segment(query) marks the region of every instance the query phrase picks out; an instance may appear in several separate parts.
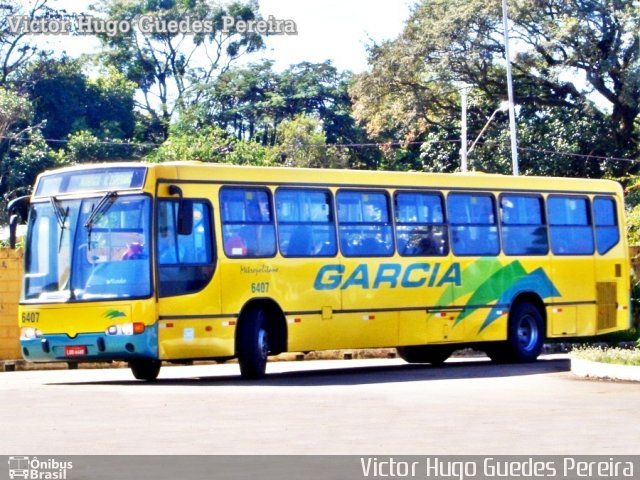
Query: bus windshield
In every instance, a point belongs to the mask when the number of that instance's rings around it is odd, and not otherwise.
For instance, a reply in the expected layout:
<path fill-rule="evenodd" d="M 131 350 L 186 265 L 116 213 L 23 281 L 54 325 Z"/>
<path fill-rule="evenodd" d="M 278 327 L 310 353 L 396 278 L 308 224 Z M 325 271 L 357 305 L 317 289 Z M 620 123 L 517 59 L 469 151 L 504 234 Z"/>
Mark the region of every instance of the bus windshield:
<path fill-rule="evenodd" d="M 149 197 L 141 195 L 118 196 L 114 191 L 94 198 L 65 200 L 51 196 L 47 202 L 34 203 L 30 209 L 23 291 L 23 301 L 33 300 L 55 302 L 144 297 L 151 295 L 150 242 L 151 201 Z"/>

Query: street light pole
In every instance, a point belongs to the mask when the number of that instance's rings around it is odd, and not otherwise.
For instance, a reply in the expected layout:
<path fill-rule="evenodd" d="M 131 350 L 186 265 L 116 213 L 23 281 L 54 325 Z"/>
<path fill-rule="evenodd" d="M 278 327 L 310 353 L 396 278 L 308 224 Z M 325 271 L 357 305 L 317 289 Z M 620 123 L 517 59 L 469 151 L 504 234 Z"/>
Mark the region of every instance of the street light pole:
<path fill-rule="evenodd" d="M 467 148 L 467 95 L 468 93 L 467 86 L 463 86 L 461 89 L 461 108 L 462 112 L 461 131 L 461 147 L 460 151 L 461 157 L 461 172 L 468 172 L 468 166 L 467 157 L 468 153 Z"/>
<path fill-rule="evenodd" d="M 476 138 L 471 145 L 467 152 L 466 151 L 467 155 L 471 153 L 475 146 L 486 130 L 498 112 L 503 112 L 508 110 L 509 106 L 508 102 L 502 102 L 500 106 L 492 113 Z"/>
<path fill-rule="evenodd" d="M 510 132 L 513 175 L 515 176 L 519 175 L 516 129 L 515 116 L 514 100 L 512 83 L 511 62 L 509 47 L 508 19 L 507 0 L 502 0 L 504 35 L 505 53 L 506 57 L 507 83 L 509 107 Z"/>

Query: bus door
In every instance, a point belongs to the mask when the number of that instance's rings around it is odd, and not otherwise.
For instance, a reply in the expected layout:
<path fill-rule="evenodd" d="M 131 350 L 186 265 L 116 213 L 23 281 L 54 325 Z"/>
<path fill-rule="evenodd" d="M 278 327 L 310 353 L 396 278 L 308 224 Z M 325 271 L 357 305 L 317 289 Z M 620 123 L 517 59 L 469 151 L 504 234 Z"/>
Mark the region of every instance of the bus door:
<path fill-rule="evenodd" d="M 233 330 L 221 315 L 219 276 L 214 275 L 217 263 L 213 222 L 213 208 L 204 185 L 181 184 L 179 192 L 163 184 L 158 187 L 154 235 L 155 241 L 155 258 L 158 305 L 158 331 L 159 355 L 161 359 L 179 359 L 232 356 L 234 347 Z"/>
<path fill-rule="evenodd" d="M 596 304 L 596 292 L 594 260 L 595 246 L 589 198 L 581 195 L 550 195 L 547 200 L 550 244 L 552 255 L 551 280 L 558 294 L 547 302 L 547 312 L 549 317 L 548 336 L 568 336 L 594 334 L 594 326 L 591 319 L 595 318 Z"/>

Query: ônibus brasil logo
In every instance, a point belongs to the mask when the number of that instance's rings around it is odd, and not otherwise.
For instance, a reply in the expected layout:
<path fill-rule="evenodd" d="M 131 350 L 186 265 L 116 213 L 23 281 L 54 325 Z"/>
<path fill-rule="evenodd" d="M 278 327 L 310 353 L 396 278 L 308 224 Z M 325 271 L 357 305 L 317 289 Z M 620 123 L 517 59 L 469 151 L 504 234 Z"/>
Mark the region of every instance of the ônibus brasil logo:
<path fill-rule="evenodd" d="M 72 461 L 60 461 L 52 458 L 42 459 L 38 459 L 38 457 L 18 456 L 10 456 L 8 461 L 9 475 L 11 480 L 19 478 L 34 480 L 64 480 L 68 479 L 67 472 L 73 468 Z"/>

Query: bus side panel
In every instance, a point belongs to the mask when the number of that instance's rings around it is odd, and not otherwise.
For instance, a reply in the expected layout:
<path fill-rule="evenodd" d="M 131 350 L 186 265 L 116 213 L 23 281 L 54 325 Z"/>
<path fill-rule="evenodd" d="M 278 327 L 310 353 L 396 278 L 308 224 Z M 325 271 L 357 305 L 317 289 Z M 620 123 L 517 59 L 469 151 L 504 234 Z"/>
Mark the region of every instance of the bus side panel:
<path fill-rule="evenodd" d="M 548 305 L 549 322 L 551 327 L 548 331 L 548 337 L 569 337 L 579 335 L 593 335 L 595 331 L 595 283 L 594 274 L 595 264 L 593 256 L 567 255 L 569 256 L 554 255 L 552 259 L 552 277 L 556 288 L 560 295 L 553 298 Z"/>
<path fill-rule="evenodd" d="M 470 342 L 500 341 L 507 339 L 509 313 L 515 299 L 522 294 L 533 294 L 543 301 L 548 300 L 555 291 L 550 272 L 550 258 L 546 255 L 531 257 L 522 257 L 501 255 L 496 257 L 468 257 L 459 259 L 462 266 L 461 285 L 454 290 L 454 303 L 460 310 L 455 319 L 456 323 L 465 325 L 465 341 Z"/>

